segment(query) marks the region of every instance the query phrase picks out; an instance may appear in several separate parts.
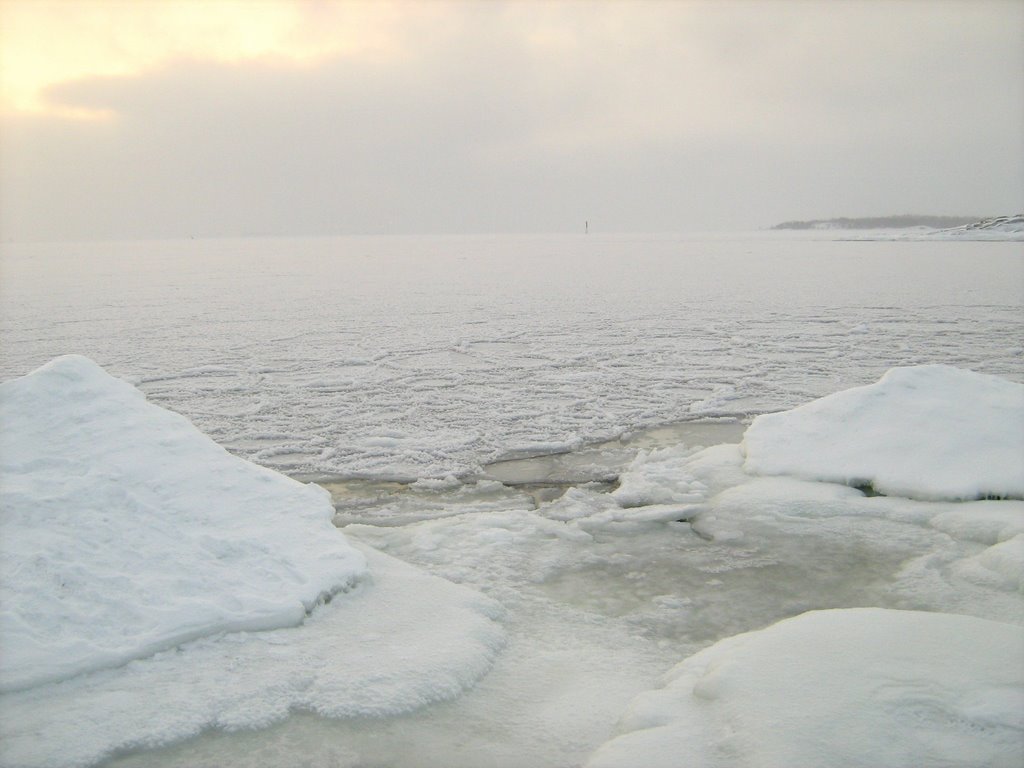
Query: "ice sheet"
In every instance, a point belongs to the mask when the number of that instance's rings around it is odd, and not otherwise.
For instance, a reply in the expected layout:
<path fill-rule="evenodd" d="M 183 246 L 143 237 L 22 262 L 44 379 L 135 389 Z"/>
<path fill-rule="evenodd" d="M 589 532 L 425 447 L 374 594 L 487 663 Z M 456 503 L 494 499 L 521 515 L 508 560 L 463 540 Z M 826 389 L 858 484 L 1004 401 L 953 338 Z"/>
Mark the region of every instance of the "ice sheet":
<path fill-rule="evenodd" d="M 486 672 L 504 642 L 497 603 L 366 548 L 355 549 L 331 522 L 334 510 L 328 493 L 230 455 L 180 416 L 147 402 L 141 393 L 81 356 L 62 356 L 27 376 L 0 385 L 0 647 L 0 765 L 23 766 L 88 766 L 116 751 L 176 741 L 209 728 L 263 728 L 298 709 L 335 717 L 392 717 L 460 694 Z"/>

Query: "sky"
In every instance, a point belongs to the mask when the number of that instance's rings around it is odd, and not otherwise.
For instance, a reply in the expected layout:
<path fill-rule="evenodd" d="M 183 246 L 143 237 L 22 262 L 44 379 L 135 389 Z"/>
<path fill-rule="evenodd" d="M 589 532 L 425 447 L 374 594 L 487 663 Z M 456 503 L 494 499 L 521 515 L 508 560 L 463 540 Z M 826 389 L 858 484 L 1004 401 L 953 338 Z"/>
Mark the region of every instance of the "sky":
<path fill-rule="evenodd" d="M 1024 211 L 1024 3 L 1019 0 L 613 0 L 362 3 L 306 0 L 107 0 L 0 0 L 0 240 L 11 241 L 270 235 L 580 232 L 664 232 L 762 229 L 783 220 L 898 214 L 998 215 Z"/>

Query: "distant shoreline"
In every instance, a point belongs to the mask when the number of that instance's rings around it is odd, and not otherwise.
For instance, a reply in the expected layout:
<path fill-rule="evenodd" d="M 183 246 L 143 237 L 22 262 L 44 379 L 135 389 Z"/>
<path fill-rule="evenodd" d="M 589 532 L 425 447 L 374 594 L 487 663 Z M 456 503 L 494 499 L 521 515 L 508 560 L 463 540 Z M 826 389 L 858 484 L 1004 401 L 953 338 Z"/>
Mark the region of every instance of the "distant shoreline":
<path fill-rule="evenodd" d="M 894 216 L 870 217 L 844 217 L 824 219 L 788 221 L 772 226 L 771 230 L 846 229 L 882 229 L 924 227 L 940 229 L 964 226 L 978 222 L 983 217 L 975 216 L 962 216 L 898 215 Z"/>

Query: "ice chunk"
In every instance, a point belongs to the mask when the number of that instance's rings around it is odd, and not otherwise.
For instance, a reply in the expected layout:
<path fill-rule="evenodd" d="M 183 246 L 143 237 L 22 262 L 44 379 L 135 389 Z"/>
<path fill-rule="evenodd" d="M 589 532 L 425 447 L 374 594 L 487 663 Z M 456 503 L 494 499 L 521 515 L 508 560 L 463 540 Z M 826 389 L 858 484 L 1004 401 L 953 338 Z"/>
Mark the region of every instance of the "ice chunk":
<path fill-rule="evenodd" d="M 659 504 L 695 503 L 706 499 L 707 486 L 679 470 L 694 450 L 684 445 L 640 452 L 628 468 L 620 477 L 620 486 L 611 494 L 622 507 L 634 507 Z"/>
<path fill-rule="evenodd" d="M 746 431 L 743 443 L 746 472 L 767 475 L 792 475 L 806 479 L 870 486 L 880 493 L 932 500 L 978 499 L 987 496 L 1024 498 L 1024 385 L 942 364 L 890 369 L 876 384 L 842 391 L 785 412 L 758 416 Z"/>
<path fill-rule="evenodd" d="M 244 630 L 264 630 L 300 624 L 319 601 L 355 585 L 366 573 L 365 559 L 331 523 L 333 508 L 325 490 L 297 482 L 233 456 L 198 431 L 186 418 L 150 403 L 133 386 L 112 377 L 85 357 L 66 355 L 26 376 L 0 385 L 0 681 L 3 690 L 22 689 L 127 662 L 211 634 Z"/>
<path fill-rule="evenodd" d="M 588 768 L 703 766 L 769 765 L 1008 766 L 1019 764 L 1024 696 L 1024 634 L 1018 626 L 958 615 L 866 608 L 809 612 L 761 630 L 727 638 L 683 661 L 666 676 L 664 688 L 639 695 L 620 722 L 623 733 L 600 748 L 587 763 Z"/>

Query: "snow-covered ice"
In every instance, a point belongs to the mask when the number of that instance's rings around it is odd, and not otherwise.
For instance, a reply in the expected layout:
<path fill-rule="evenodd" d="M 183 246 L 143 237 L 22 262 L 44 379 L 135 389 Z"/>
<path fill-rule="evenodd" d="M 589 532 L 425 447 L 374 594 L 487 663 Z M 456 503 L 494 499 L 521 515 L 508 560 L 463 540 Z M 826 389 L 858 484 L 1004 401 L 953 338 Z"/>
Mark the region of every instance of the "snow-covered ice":
<path fill-rule="evenodd" d="M 213 729 L 228 732 L 265 728 L 302 710 L 331 718 L 353 718 L 364 726 L 372 718 L 394 717 L 460 695 L 488 671 L 505 642 L 498 604 L 472 591 L 431 576 L 374 550 L 362 548 L 373 575 L 343 597 L 314 612 L 301 627 L 259 632 L 238 632 L 205 638 L 127 665 L 0 696 L 0 765 L 47 768 L 91 765 L 112 753 L 158 747 Z"/>
<path fill-rule="evenodd" d="M 66 355 L 19 379 L 0 384 L 0 509 L 0 691 L 24 688 L 123 663 L 210 634 L 298 625 L 319 601 L 353 587 L 365 574 L 365 561 L 330 524 L 333 511 L 328 494 L 233 456 L 197 431 L 184 417 L 149 403 L 136 388 L 110 376 L 85 357 Z"/>
<path fill-rule="evenodd" d="M 1004 768 L 1020 765 L 1024 716 L 1024 634 L 1019 626 L 948 614 L 861 608 L 809 612 L 761 630 L 725 639 L 685 660 L 665 676 L 663 688 L 641 695 L 630 704 L 620 726 L 624 733 L 600 748 L 587 763 L 588 768 L 671 768 L 682 765 L 704 768 L 742 766 L 950 766 Z"/>
<path fill-rule="evenodd" d="M 334 513 L 329 494 L 228 454 L 179 415 L 150 404 L 136 388 L 112 377 L 85 357 L 64 356 L 23 377 L 0 385 L 0 681 L 0 760 L 4 765 L 35 766 L 87 765 L 119 748 L 177 740 L 212 726 L 231 728 L 264 726 L 299 708 L 335 716 L 392 716 L 460 693 L 486 671 L 503 642 L 497 605 L 475 593 L 421 573 L 384 555 L 353 546 L 330 522 Z"/>
<path fill-rule="evenodd" d="M 975 499 L 987 496 L 1024 498 L 1024 385 L 943 365 L 891 369 L 875 384 L 842 391 L 788 411 L 757 416 L 744 435 L 745 470 L 753 474 L 788 475 L 871 488 L 882 493 L 928 499 Z"/>

